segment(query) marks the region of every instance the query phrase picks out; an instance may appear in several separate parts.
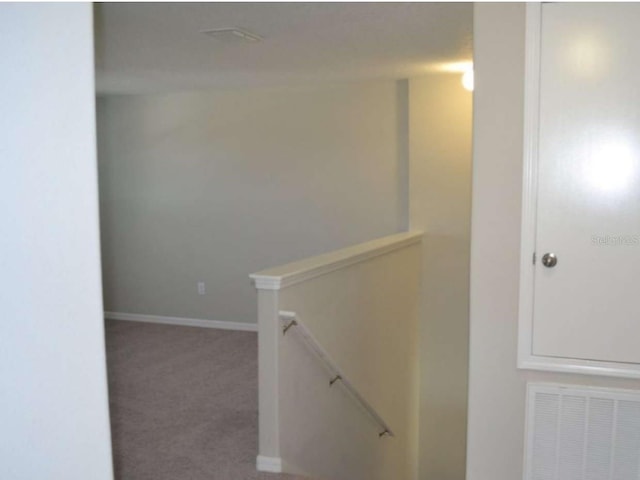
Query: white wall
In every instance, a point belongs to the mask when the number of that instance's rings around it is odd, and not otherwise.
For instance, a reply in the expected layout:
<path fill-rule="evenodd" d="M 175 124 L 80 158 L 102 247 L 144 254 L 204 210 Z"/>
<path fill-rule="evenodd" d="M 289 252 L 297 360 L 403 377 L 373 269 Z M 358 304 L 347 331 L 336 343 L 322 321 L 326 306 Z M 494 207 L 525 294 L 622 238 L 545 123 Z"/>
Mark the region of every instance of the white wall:
<path fill-rule="evenodd" d="M 469 414 L 467 480 L 513 480 L 522 478 L 525 398 L 526 381 L 538 381 L 639 389 L 640 382 L 602 377 L 571 375 L 516 370 L 522 161 L 525 9 L 524 4 L 475 4 L 474 19 L 474 49 L 475 59 L 473 196 L 471 272 Z"/>
<path fill-rule="evenodd" d="M 406 129 L 406 82 L 381 81 L 310 88 L 226 91 L 166 95 L 101 97 L 98 102 L 98 120 L 103 256 L 106 310 L 125 312 L 245 322 L 255 322 L 255 293 L 247 278 L 248 273 L 403 230 L 407 224 Z M 197 296 L 196 282 L 206 281 L 207 295 Z"/>
<path fill-rule="evenodd" d="M 468 312 L 471 190 L 471 154 L 472 94 L 461 86 L 461 74 L 434 74 L 427 77 L 411 79 L 409 83 L 410 124 L 410 228 L 425 231 L 422 258 L 422 274 L 420 350 L 421 386 L 420 407 L 420 480 L 462 480 L 465 476 L 469 316 Z"/>
<path fill-rule="evenodd" d="M 109 480 L 112 475 L 101 295 L 95 138 L 92 12 L 90 4 L 0 4 L 0 55 L 4 67 L 0 81 L 0 238 L 0 303 L 2 307 L 0 332 L 0 478 L 15 480 L 49 479 L 82 480 Z"/>

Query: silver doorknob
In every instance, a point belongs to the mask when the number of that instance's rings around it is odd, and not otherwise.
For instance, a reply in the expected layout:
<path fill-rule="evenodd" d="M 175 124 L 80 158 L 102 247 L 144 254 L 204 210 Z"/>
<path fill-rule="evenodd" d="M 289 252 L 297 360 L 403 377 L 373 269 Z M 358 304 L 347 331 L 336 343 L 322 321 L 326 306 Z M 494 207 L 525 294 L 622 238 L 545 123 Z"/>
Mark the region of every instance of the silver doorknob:
<path fill-rule="evenodd" d="M 550 268 L 556 266 L 557 262 L 557 258 L 555 254 L 553 253 L 545 253 L 542 258 L 542 263 L 545 267 Z"/>

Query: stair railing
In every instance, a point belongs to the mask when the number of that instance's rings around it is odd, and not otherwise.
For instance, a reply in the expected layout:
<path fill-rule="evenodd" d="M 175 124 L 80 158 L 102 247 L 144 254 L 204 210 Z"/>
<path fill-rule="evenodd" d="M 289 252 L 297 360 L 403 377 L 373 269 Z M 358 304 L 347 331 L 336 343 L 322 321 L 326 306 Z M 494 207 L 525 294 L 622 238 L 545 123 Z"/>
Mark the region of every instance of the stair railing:
<path fill-rule="evenodd" d="M 360 404 L 371 417 L 379 426 L 379 431 L 378 436 L 381 438 L 386 436 L 393 437 L 394 434 L 390 427 L 371 405 L 363 397 L 326 351 L 314 337 L 307 327 L 298 319 L 295 312 L 285 311 L 280 311 L 279 316 L 283 326 L 282 327 L 283 335 L 286 335 L 293 327 L 299 333 L 304 342 L 321 361 L 330 374 L 329 387 L 333 387 L 339 381 L 355 401 Z"/>

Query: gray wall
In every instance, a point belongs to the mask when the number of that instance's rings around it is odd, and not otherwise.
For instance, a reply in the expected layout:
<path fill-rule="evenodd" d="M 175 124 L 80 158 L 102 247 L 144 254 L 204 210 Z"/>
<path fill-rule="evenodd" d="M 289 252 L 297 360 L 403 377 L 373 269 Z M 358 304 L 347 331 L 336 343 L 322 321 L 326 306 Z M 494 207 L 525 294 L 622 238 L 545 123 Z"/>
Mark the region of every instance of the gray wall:
<path fill-rule="evenodd" d="M 409 83 L 410 99 L 410 220 L 411 228 L 424 230 L 422 261 L 423 283 L 421 297 L 420 362 L 420 424 L 419 479 L 424 480 L 463 480 L 465 472 L 466 441 L 469 316 L 468 312 L 471 190 L 471 134 L 472 94 L 461 86 L 461 74 L 435 74 L 427 77 L 411 79 Z"/>
<path fill-rule="evenodd" d="M 471 270 L 469 416 L 468 437 L 467 480 L 512 480 L 522 478 L 525 400 L 526 381 L 537 381 L 609 387 L 640 388 L 640 381 L 516 370 L 517 336 L 523 130 L 525 4 L 475 4 L 474 43 L 476 89 L 474 93 L 474 147 Z"/>
<path fill-rule="evenodd" d="M 256 322 L 256 294 L 247 277 L 251 272 L 400 231 L 406 227 L 407 204 L 406 149 L 406 82 L 381 81 L 312 88 L 226 91 L 163 95 L 101 97 L 98 102 L 98 126 L 105 309 L 109 311 L 244 322 Z M 197 295 L 197 281 L 206 282 L 207 295 Z"/>
<path fill-rule="evenodd" d="M 110 480 L 112 473 L 100 274 L 97 174 L 95 147 L 94 84 L 91 5 L 87 4 L 1 4 L 0 9 L 0 52 L 3 68 L 0 84 L 0 223 L 0 397 L 0 478 L 15 480 L 46 479 L 85 480 Z"/>

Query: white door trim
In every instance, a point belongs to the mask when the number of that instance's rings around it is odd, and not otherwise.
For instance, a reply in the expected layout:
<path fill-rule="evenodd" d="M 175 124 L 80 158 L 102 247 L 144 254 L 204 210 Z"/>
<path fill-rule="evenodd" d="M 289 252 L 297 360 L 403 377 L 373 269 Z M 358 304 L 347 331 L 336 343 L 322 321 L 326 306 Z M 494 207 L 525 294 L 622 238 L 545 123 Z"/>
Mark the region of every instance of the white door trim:
<path fill-rule="evenodd" d="M 528 3 L 526 7 L 526 37 L 525 80 L 523 156 L 522 213 L 521 236 L 520 273 L 518 347 L 518 368 L 528 368 L 532 360 L 533 303 L 534 299 L 535 271 L 534 258 L 536 233 L 537 171 L 538 158 L 539 92 L 541 4 Z"/>

